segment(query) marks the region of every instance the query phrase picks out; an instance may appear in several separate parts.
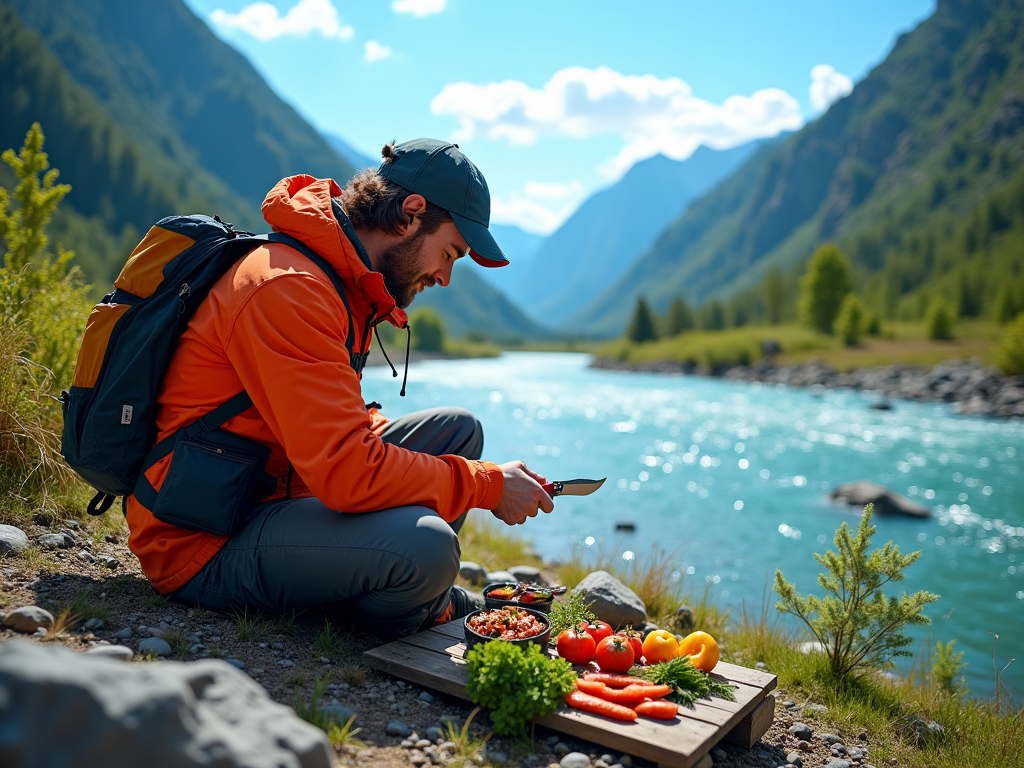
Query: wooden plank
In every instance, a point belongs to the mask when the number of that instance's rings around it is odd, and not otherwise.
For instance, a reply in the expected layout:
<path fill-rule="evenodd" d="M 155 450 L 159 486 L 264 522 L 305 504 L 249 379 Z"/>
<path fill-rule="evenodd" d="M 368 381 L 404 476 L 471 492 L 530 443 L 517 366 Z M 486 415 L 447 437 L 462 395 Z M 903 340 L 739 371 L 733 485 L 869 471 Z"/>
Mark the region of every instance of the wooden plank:
<path fill-rule="evenodd" d="M 711 748 L 733 730 L 738 731 L 734 740 L 749 747 L 770 727 L 774 713 L 774 697 L 765 697 L 776 685 L 778 678 L 767 673 L 722 663 L 715 673 L 736 686 L 735 703 L 720 699 L 700 700 L 694 710 L 681 709 L 679 719 L 673 723 L 658 722 L 642 718 L 632 723 L 624 723 L 572 709 L 560 709 L 535 721 L 549 728 L 650 760 L 666 768 L 704 768 Z M 463 626 L 460 622 L 453 622 L 366 652 L 362 659 L 367 666 L 466 700 L 465 687 L 468 677 L 463 659 L 465 651 Z"/>
<path fill-rule="evenodd" d="M 748 749 L 752 748 L 770 728 L 774 720 L 775 708 L 775 696 L 767 695 L 754 711 L 748 715 L 742 720 L 725 736 L 725 740 Z"/>

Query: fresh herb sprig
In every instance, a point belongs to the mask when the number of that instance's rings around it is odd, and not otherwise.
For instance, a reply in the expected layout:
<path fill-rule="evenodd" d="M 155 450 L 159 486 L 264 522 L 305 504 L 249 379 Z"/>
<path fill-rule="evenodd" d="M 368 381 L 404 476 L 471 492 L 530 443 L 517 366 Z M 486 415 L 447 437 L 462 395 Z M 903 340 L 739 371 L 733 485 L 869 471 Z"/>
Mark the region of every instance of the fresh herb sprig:
<path fill-rule="evenodd" d="M 585 592 L 578 590 L 569 594 L 565 602 L 554 602 L 549 615 L 551 627 L 551 637 L 552 643 L 562 631 L 570 627 L 577 628 L 582 624 L 590 624 L 598 619 L 585 600 Z"/>
<path fill-rule="evenodd" d="M 630 675 L 648 680 L 657 684 L 669 685 L 674 691 L 668 698 L 690 709 L 694 709 L 696 700 L 714 695 L 730 701 L 736 700 L 732 692 L 736 687 L 724 681 L 715 679 L 706 673 L 696 668 L 688 656 L 681 656 L 671 660 L 643 667 L 635 666 L 629 671 Z"/>
<path fill-rule="evenodd" d="M 537 644 L 531 643 L 522 648 L 501 640 L 492 640 L 472 648 L 466 655 L 468 678 L 466 692 L 471 701 L 489 710 L 495 733 L 502 735 L 522 734 L 527 722 L 533 718 L 553 711 L 573 687 L 577 676 L 569 663 L 563 659 L 548 657 Z"/>

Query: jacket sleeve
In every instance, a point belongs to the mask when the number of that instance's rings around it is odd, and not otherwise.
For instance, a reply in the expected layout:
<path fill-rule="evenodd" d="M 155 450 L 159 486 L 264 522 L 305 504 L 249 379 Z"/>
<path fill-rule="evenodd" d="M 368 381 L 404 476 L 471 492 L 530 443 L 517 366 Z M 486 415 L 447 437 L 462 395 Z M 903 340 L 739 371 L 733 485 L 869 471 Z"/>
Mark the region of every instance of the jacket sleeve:
<path fill-rule="evenodd" d="M 474 507 L 493 509 L 501 499 L 503 488 L 502 472 L 496 465 L 452 455 L 436 457 L 386 444 L 372 430 L 372 418 L 362 401 L 360 382 L 350 363 L 345 343 L 348 315 L 334 290 L 307 273 L 284 273 L 269 279 L 252 291 L 236 314 L 226 344 L 227 355 L 260 414 L 283 447 L 290 462 L 309 489 L 328 507 L 343 512 L 366 512 L 407 505 L 421 505 L 434 510 L 448 522 Z"/>

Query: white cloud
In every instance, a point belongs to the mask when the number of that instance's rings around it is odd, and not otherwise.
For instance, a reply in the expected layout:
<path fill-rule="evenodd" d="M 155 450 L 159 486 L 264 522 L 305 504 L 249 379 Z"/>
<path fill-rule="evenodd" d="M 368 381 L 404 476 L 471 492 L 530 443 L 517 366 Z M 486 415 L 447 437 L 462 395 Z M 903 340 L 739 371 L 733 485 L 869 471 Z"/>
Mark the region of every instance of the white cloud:
<path fill-rule="evenodd" d="M 452 138 L 465 141 L 478 134 L 518 145 L 532 145 L 541 136 L 568 136 L 582 139 L 601 134 L 618 134 L 626 143 L 618 155 L 605 163 L 601 170 L 611 177 L 618 176 L 639 160 L 661 153 L 678 160 L 687 158 L 701 143 L 714 148 L 726 148 L 802 126 L 798 101 L 781 89 L 769 88 L 747 95 L 734 95 L 718 105 L 694 96 L 688 84 L 677 77 L 661 78 L 651 75 L 624 75 L 606 67 L 597 68 L 571 67 L 556 72 L 539 90 L 515 79 L 481 85 L 462 81 L 448 85 L 430 102 L 433 114 L 456 116 L 460 125 Z"/>
<path fill-rule="evenodd" d="M 513 224 L 529 232 L 545 235 L 552 233 L 575 211 L 584 198 L 584 187 L 579 181 L 565 182 L 541 182 L 529 181 L 524 184 L 522 191 L 513 190 L 506 199 L 493 195 L 491 199 L 491 220 L 496 223 Z"/>
<path fill-rule="evenodd" d="M 395 13 L 406 14 L 411 14 L 419 18 L 443 12 L 447 6 L 447 0 L 395 0 L 391 4 L 391 8 Z"/>
<path fill-rule="evenodd" d="M 393 49 L 375 40 L 369 40 L 364 43 L 364 58 L 367 62 L 371 63 L 388 58 L 393 55 Z"/>
<path fill-rule="evenodd" d="M 211 21 L 223 27 L 239 29 L 262 41 L 267 41 L 284 35 L 305 36 L 317 31 L 323 37 L 350 40 L 355 31 L 351 25 L 343 24 L 340 15 L 331 0 L 300 0 L 282 16 L 276 7 L 268 2 L 256 2 L 245 7 L 235 15 L 222 9 L 215 9 L 210 15 Z"/>
<path fill-rule="evenodd" d="M 852 78 L 836 71 L 831 65 L 821 64 L 812 68 L 810 75 L 812 80 L 809 91 L 811 103 L 818 110 L 825 110 L 834 102 L 850 94 L 853 88 Z"/>

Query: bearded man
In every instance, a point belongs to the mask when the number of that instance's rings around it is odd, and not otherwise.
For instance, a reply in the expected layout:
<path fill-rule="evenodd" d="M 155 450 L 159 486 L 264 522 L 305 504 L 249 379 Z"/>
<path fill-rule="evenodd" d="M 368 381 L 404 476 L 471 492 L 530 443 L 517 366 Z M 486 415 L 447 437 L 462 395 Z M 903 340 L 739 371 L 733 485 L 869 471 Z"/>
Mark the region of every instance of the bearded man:
<path fill-rule="evenodd" d="M 467 254 L 486 267 L 502 266 L 508 261 L 488 231 L 490 198 L 484 177 L 455 144 L 422 139 L 384 147 L 381 168 L 360 173 L 343 190 L 332 180 L 301 176 L 283 179 L 267 196 L 261 210 L 272 229 L 297 239 L 331 265 L 333 277 L 294 247 L 275 241 L 250 251 L 219 279 L 187 325 L 168 368 L 158 400 L 159 441 L 210 412 L 209 403 L 224 403 L 244 390 L 253 405 L 220 427 L 269 448 L 266 472 L 274 482 L 238 531 L 226 537 L 177 526 L 160 519 L 135 494 L 128 499 L 129 544 L 156 589 L 175 600 L 216 610 L 252 608 L 276 612 L 338 606 L 364 628 L 384 636 L 404 635 L 469 613 L 475 599 L 453 584 L 459 568 L 458 529 L 470 508 L 482 507 L 510 526 L 553 508 L 542 478 L 517 460 L 499 466 L 481 459 L 484 433 L 472 414 L 459 408 L 434 408 L 389 421 L 362 397 L 359 378 L 376 324 L 386 321 L 407 329 L 405 309 L 426 287 L 449 285 L 455 262 Z M 145 471 L 145 480 L 159 493 L 172 459 L 171 453 Z"/>

